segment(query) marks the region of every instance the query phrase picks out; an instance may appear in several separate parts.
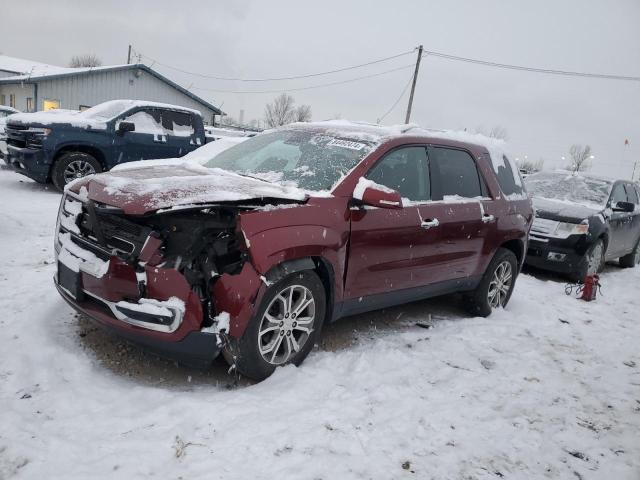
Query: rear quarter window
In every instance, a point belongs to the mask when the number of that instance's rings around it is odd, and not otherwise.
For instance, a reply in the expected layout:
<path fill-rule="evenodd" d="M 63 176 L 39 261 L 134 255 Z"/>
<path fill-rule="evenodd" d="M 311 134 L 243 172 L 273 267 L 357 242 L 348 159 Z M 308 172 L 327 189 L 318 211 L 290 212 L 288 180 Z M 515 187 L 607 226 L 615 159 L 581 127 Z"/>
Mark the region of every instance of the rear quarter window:
<path fill-rule="evenodd" d="M 522 179 L 519 186 L 516 182 L 516 176 L 520 175 L 519 171 L 514 171 L 511 163 L 507 157 L 503 155 L 503 165 L 498 166 L 496 174 L 501 190 L 505 196 L 516 195 L 523 195 L 524 190 Z"/>

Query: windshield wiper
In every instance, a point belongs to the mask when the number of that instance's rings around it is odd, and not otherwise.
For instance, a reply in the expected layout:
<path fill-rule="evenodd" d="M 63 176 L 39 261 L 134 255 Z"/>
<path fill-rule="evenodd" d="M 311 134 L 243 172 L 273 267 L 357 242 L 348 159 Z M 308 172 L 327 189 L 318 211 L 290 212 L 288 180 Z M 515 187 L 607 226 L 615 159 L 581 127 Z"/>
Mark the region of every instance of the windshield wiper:
<path fill-rule="evenodd" d="M 270 181 L 260 177 L 244 173 L 234 172 L 235 173 L 241 176 L 249 178 L 255 179 L 268 183 L 274 183 Z"/>

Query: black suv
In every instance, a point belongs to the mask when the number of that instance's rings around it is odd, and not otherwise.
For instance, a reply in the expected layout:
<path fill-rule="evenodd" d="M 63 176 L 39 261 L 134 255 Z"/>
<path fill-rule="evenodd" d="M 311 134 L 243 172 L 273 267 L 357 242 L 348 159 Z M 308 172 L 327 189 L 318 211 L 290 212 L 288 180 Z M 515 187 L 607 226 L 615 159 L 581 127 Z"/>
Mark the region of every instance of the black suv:
<path fill-rule="evenodd" d="M 583 281 L 587 274 L 599 272 L 607 261 L 618 259 L 621 267 L 633 267 L 640 262 L 640 209 L 639 205 L 640 189 L 637 184 L 624 180 L 613 180 L 587 174 L 557 171 L 538 173 L 527 177 L 525 184 L 533 200 L 536 217 L 532 226 L 526 264 L 569 275 L 574 281 Z"/>

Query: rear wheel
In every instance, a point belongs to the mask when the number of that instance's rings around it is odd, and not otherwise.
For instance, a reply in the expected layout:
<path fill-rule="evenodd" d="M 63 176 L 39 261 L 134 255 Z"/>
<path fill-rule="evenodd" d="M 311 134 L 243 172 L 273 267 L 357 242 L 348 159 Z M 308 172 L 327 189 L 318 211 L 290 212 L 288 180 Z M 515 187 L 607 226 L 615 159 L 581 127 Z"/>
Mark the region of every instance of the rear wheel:
<path fill-rule="evenodd" d="M 640 239 L 636 244 L 636 245 L 632 252 L 624 256 L 619 258 L 619 265 L 624 268 L 632 268 L 639 264 L 640 264 Z"/>
<path fill-rule="evenodd" d="M 54 165 L 52 173 L 52 180 L 56 188 L 60 190 L 64 189 L 65 185 L 78 178 L 101 172 L 102 168 L 100 162 L 90 155 L 82 152 L 70 152 L 64 154 L 57 159 Z"/>
<path fill-rule="evenodd" d="M 486 271 L 479 285 L 473 292 L 466 296 L 467 307 L 472 314 L 485 317 L 491 314 L 494 309 L 505 307 L 510 299 L 516 281 L 518 263 L 515 254 L 510 250 L 503 248 L 499 248 Z"/>
<path fill-rule="evenodd" d="M 256 380 L 262 380 L 271 375 L 277 366 L 289 364 L 300 365 L 313 347 L 320 333 L 326 312 L 326 297 L 323 283 L 314 271 L 305 271 L 291 274 L 268 288 L 259 307 L 241 338 L 236 340 L 231 340 L 225 352 L 225 357 L 230 363 L 234 363 L 239 373 Z"/>

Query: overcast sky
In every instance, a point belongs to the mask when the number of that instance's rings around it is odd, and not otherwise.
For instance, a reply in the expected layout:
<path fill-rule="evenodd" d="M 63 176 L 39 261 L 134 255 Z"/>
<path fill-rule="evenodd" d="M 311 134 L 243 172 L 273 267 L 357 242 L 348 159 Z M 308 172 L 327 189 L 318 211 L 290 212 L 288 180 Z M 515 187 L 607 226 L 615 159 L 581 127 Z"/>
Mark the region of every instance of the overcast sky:
<path fill-rule="evenodd" d="M 197 2 L 148 0 L 95 2 L 79 1 L 1 1 L 0 53 L 65 66 L 73 54 L 96 53 L 105 64 L 125 64 L 128 44 L 147 56 L 183 70 L 221 76 L 247 78 L 270 78 L 327 71 L 409 51 L 419 44 L 430 50 L 499 62 L 545 68 L 640 76 L 640 0 L 420 1 L 253 1 L 247 0 Z M 640 155 L 640 83 L 566 77 L 512 71 L 428 57 L 423 60 L 417 86 L 412 121 L 428 127 L 462 129 L 505 127 L 513 156 L 545 159 L 545 167 L 561 166 L 571 143 L 592 144 L 595 156 L 592 172 L 629 176 L 635 159 Z M 340 117 L 374 122 L 392 106 L 411 77 L 412 67 L 384 75 L 331 87 L 291 92 L 297 103 L 311 104 L 314 120 Z M 255 83 L 215 80 L 183 74 L 157 64 L 152 67 L 237 117 L 243 108 L 246 120 L 262 117 L 265 104 L 277 94 L 232 94 L 212 90 L 242 91 L 293 89 L 350 79 L 412 64 L 416 56 L 407 55 L 388 62 L 328 76 L 283 82 Z M 408 97 L 407 93 L 393 111 L 384 119 L 384 123 L 403 123 Z"/>

